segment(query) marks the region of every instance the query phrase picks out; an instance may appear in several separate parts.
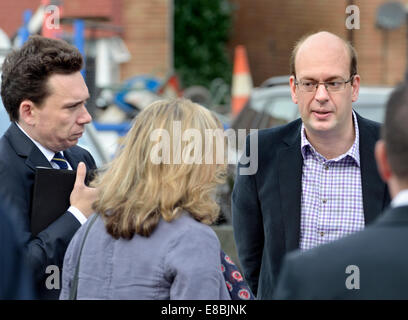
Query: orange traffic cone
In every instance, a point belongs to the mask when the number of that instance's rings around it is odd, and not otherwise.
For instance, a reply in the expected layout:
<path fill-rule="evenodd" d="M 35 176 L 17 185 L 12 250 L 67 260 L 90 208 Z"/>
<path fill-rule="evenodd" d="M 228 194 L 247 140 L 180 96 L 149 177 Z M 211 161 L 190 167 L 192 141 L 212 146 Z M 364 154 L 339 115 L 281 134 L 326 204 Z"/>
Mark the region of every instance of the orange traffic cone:
<path fill-rule="evenodd" d="M 178 76 L 175 74 L 171 74 L 173 75 L 168 76 L 164 83 L 160 88 L 158 91 L 158 94 L 163 96 L 167 98 L 175 98 L 180 97 L 182 96 L 182 92 L 181 87 Z"/>
<path fill-rule="evenodd" d="M 249 99 L 252 87 L 253 86 L 248 64 L 246 50 L 243 45 L 240 45 L 235 48 L 235 54 L 234 63 L 232 84 L 231 103 L 231 107 L 232 115 L 235 116 L 239 114 Z"/>

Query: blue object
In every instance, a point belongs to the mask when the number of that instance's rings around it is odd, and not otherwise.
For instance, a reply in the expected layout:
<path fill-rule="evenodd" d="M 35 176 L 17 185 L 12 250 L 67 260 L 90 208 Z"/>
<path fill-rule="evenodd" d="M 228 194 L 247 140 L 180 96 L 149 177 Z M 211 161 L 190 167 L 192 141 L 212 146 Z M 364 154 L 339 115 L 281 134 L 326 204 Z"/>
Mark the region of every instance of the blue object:
<path fill-rule="evenodd" d="M 131 121 L 116 124 L 110 123 L 102 123 L 95 121 L 92 122 L 96 130 L 101 131 L 116 131 L 120 136 L 124 136 L 130 129 L 132 125 Z"/>
<path fill-rule="evenodd" d="M 85 78 L 85 64 L 86 60 L 85 49 L 85 25 L 84 21 L 80 19 L 76 19 L 73 24 L 74 28 L 74 45 L 77 47 L 84 59 L 84 66 L 82 70 L 81 71 L 82 76 Z"/>
<path fill-rule="evenodd" d="M 139 75 L 126 80 L 122 87 L 116 94 L 114 98 L 114 103 L 120 108 L 127 113 L 132 113 L 135 109 L 133 106 L 125 101 L 125 98 L 128 93 L 133 90 L 147 90 L 156 93 L 159 89 L 161 85 L 161 81 L 151 76 L 147 75 Z"/>
<path fill-rule="evenodd" d="M 28 29 L 28 24 L 32 16 L 32 11 L 30 10 L 25 10 L 23 14 L 23 26 L 19 28 L 18 32 L 18 36 L 20 37 L 21 42 L 21 46 L 27 41 L 30 35 L 30 33 Z"/>

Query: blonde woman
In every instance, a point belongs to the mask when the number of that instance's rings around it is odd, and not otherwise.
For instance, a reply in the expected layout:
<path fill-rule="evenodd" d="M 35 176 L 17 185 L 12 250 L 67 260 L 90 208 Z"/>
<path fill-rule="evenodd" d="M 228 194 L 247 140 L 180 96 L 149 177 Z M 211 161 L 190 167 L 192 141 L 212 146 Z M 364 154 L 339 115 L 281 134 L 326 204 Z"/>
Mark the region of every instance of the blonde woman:
<path fill-rule="evenodd" d="M 94 205 L 95 213 L 93 225 L 89 228 L 90 220 L 80 228 L 69 245 L 64 260 L 61 299 L 68 299 L 72 291 L 76 269 L 79 275 L 74 298 L 84 299 L 231 299 L 221 270 L 220 245 L 217 237 L 209 225 L 218 218 L 219 208 L 213 197 L 216 184 L 222 182 L 225 171 L 224 161 L 217 161 L 217 143 L 223 143 L 222 138 L 216 134 L 222 127 L 220 122 L 206 109 L 188 100 L 161 100 L 150 105 L 137 116 L 134 124 L 124 141 L 119 154 L 93 184 L 99 190 L 99 199 Z M 77 267 L 79 255 L 81 261 Z"/>

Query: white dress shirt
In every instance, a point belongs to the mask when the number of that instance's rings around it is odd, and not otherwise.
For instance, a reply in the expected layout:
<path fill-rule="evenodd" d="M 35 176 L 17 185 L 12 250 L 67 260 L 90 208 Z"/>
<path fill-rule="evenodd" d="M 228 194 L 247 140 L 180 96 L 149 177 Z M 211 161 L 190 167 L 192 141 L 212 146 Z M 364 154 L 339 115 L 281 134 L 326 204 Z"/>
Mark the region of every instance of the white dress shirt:
<path fill-rule="evenodd" d="M 404 206 L 408 205 L 408 189 L 403 189 L 405 190 L 400 191 L 394 198 L 391 203 L 391 206 L 394 208 L 400 206 Z"/>
<path fill-rule="evenodd" d="M 16 123 L 16 124 L 21 131 L 34 143 L 43 154 L 50 163 L 52 167 L 56 169 L 60 169 L 58 165 L 56 163 L 52 162 L 51 161 L 55 154 L 56 153 L 48 149 L 43 146 L 38 142 L 31 138 L 17 122 Z M 68 209 L 81 224 L 81 225 L 85 223 L 87 219 L 83 213 L 77 208 L 71 205 Z M 72 168 L 68 161 L 67 162 L 69 171 L 73 169 Z M 63 151 L 60 152 L 63 154 Z"/>

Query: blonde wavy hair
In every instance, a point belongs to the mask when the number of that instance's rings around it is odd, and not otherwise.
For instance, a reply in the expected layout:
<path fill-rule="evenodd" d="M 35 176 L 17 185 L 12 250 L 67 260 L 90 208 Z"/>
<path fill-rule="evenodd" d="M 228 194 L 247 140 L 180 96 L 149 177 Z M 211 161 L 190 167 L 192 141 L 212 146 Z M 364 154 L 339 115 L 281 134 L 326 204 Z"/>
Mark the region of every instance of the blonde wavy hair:
<path fill-rule="evenodd" d="M 225 162 L 217 164 L 215 160 L 211 163 L 188 163 L 175 161 L 173 154 L 173 148 L 181 148 L 184 157 L 185 153 L 191 154 L 188 148 L 189 141 L 184 141 L 179 137 L 174 140 L 173 133 L 176 123 L 183 133 L 188 129 L 197 129 L 204 138 L 206 129 L 222 129 L 222 124 L 209 110 L 197 104 L 185 99 L 174 100 L 163 100 L 152 103 L 137 116 L 131 129 L 125 138 L 115 159 L 97 176 L 91 185 L 98 188 L 99 195 L 98 199 L 94 204 L 94 209 L 103 217 L 108 233 L 117 239 L 121 237 L 127 239 L 131 239 L 135 233 L 144 236 L 150 236 L 162 217 L 167 223 L 177 218 L 184 210 L 190 213 L 193 218 L 203 223 L 208 224 L 215 222 L 219 214 L 219 207 L 214 198 L 214 193 L 216 185 L 225 181 L 226 166 Z M 169 133 L 170 141 L 170 162 L 163 161 L 159 163 L 152 161 L 152 152 L 157 149 L 158 141 L 152 141 L 152 133 L 158 129 L 165 130 Z M 216 145 L 220 140 L 214 135 L 210 140 L 211 147 L 202 152 L 202 161 L 210 152 L 214 152 Z"/>

